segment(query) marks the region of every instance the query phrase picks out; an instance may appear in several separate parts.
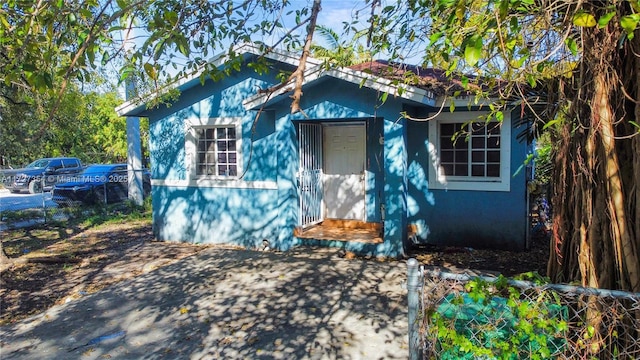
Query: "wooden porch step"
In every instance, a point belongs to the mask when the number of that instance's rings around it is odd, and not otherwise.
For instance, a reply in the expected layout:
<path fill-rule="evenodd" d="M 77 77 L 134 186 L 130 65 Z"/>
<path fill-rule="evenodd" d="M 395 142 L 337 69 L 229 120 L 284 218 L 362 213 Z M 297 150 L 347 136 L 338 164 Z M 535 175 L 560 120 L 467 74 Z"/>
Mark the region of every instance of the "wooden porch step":
<path fill-rule="evenodd" d="M 383 243 L 382 232 L 382 223 L 374 223 L 352 220 L 330 219 L 326 219 L 322 222 L 304 229 L 297 227 L 294 230 L 294 236 L 300 238 L 321 240 L 325 240 L 362 242 L 371 243 Z"/>

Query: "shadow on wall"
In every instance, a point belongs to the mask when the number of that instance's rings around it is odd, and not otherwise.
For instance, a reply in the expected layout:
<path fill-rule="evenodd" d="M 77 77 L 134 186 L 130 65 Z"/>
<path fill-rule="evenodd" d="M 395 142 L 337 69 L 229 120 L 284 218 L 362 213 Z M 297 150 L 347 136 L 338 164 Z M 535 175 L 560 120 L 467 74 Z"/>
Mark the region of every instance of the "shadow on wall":
<path fill-rule="evenodd" d="M 250 73 L 242 73 L 226 78 L 216 83 L 208 80 L 204 86 L 196 87 L 184 92 L 178 101 L 169 108 L 162 108 L 155 111 L 151 119 L 158 119 L 150 122 L 150 149 L 153 167 L 152 172 L 153 179 L 185 179 L 186 175 L 185 140 L 188 130 L 185 124 L 186 119 L 203 119 L 233 117 L 240 117 L 242 120 L 243 138 L 252 138 L 256 141 L 273 133 L 273 117 L 263 114 L 253 128 L 256 112 L 245 111 L 241 103 L 247 95 L 254 93 L 265 81 L 252 78 Z M 251 149 L 245 145 L 242 150 L 247 152 Z"/>
<path fill-rule="evenodd" d="M 110 291 L 88 296 L 48 312 L 46 320 L 33 318 L 27 335 L 17 326 L 3 328 L 3 338 L 14 348 L 3 354 L 8 358 L 34 358 L 46 351 L 48 358 L 83 357 L 90 347 L 90 358 L 121 357 L 142 359 L 209 358 L 239 359 L 308 358 L 356 359 L 363 358 L 405 359 L 407 330 L 404 292 L 400 290 L 400 282 L 404 277 L 405 267 L 384 263 L 361 261 L 347 261 L 324 254 L 301 255 L 219 249 L 211 250 L 141 276 Z M 123 334 L 119 338 L 68 351 L 106 334 Z M 15 345 L 25 343 L 28 334 L 28 346 Z"/>
<path fill-rule="evenodd" d="M 427 240 L 432 230 L 427 219 L 435 213 L 436 200 L 433 192 L 429 189 L 428 180 L 429 162 L 432 161 L 428 148 L 428 123 L 411 121 L 407 123 L 409 136 L 408 137 L 408 194 L 407 201 L 408 223 L 414 226 L 417 236 L 411 240 L 417 243 L 423 242 Z"/>
<path fill-rule="evenodd" d="M 202 185 L 195 187 L 153 186 L 154 231 L 157 238 L 161 240 L 201 243 L 231 243 L 252 248 L 262 243 L 263 239 L 272 240 L 277 234 L 278 195 L 275 189 L 219 187 L 208 187 Z M 243 152 L 243 165 L 247 170 L 242 180 L 235 180 L 242 186 L 251 185 L 252 180 L 271 181 L 275 185 L 276 178 L 273 123 L 265 120 L 254 137 L 253 146 L 248 140 L 244 143 L 246 151 Z M 167 158 L 166 162 L 173 160 Z"/>
<path fill-rule="evenodd" d="M 241 179 L 234 180 L 239 186 L 231 187 L 222 180 L 214 187 L 205 183 L 197 186 L 153 186 L 154 231 L 158 239 L 199 243 L 230 243 L 251 247 L 275 236 L 277 229 L 277 191 L 270 188 L 252 188 L 251 181 L 275 182 L 277 178 L 275 143 L 275 126 L 272 114 L 264 113 L 256 123 L 255 113 L 245 111 L 242 107 L 243 96 L 255 90 L 260 81 L 241 74 L 216 83 L 208 82 L 202 87 L 186 91 L 176 105 L 177 113 L 167 113 L 165 118 L 151 123 L 151 145 L 154 179 L 165 180 L 198 181 L 198 179 L 188 179 L 188 167 L 192 166 L 185 153 L 185 139 L 188 129 L 184 119 L 203 119 L 219 117 L 240 117 L 242 121 L 242 151 L 239 155 L 242 160 Z"/>
<path fill-rule="evenodd" d="M 153 195 L 154 227 L 155 236 L 160 240 L 179 241 L 198 243 L 230 243 L 250 248 L 254 248 L 261 244 L 263 239 L 271 241 L 277 236 L 278 226 L 278 205 L 277 190 L 259 189 L 245 189 L 190 187 L 155 187 Z"/>
<path fill-rule="evenodd" d="M 186 178 L 185 146 L 185 126 L 182 118 L 190 115 L 193 116 L 192 111 L 184 110 L 171 117 L 158 121 L 150 123 L 149 127 L 150 133 L 150 154 L 152 179 L 182 179 Z"/>

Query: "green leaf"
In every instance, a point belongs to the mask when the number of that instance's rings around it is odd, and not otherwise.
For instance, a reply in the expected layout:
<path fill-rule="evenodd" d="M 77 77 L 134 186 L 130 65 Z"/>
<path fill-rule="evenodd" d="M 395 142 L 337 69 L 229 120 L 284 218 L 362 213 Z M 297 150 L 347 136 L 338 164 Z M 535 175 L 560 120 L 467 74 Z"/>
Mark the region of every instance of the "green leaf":
<path fill-rule="evenodd" d="M 155 68 L 152 64 L 148 63 L 145 63 L 144 66 L 145 73 L 152 79 L 155 80 L 157 79 L 157 73 Z"/>
<path fill-rule="evenodd" d="M 163 14 L 164 19 L 170 23 L 170 24 L 175 25 L 178 20 L 178 14 L 174 11 L 168 11 Z"/>
<path fill-rule="evenodd" d="M 578 51 L 577 42 L 572 38 L 570 37 L 565 40 L 565 43 L 567 47 L 574 56 L 576 55 Z"/>
<path fill-rule="evenodd" d="M 176 41 L 178 48 L 179 52 L 184 55 L 187 56 L 189 55 L 189 46 L 185 38 L 180 38 Z"/>
<path fill-rule="evenodd" d="M 551 120 L 548 122 L 543 126 L 543 130 L 546 130 L 548 128 L 561 123 L 561 119 L 560 118 L 556 118 L 552 120 Z"/>
<path fill-rule="evenodd" d="M 536 71 L 541 72 L 543 72 L 547 66 L 548 64 L 548 62 L 540 62 L 536 67 Z"/>
<path fill-rule="evenodd" d="M 0 14 L 0 22 L 3 26 L 4 27 L 8 29 L 9 27 L 10 29 L 10 25 L 5 16 L 2 16 L 2 14 Z"/>
<path fill-rule="evenodd" d="M 93 13 L 90 10 L 86 9 L 82 8 L 84 9 L 80 9 L 80 12 L 81 16 L 87 19 L 91 19 L 93 17 Z"/>
<path fill-rule="evenodd" d="M 510 1 L 506 0 L 502 0 L 500 3 L 499 8 L 499 15 L 502 20 L 506 18 L 508 14 L 509 9 Z"/>
<path fill-rule="evenodd" d="M 598 19 L 598 26 L 601 28 L 605 27 L 610 21 L 616 13 L 617 12 L 613 11 L 602 16 Z"/>
<path fill-rule="evenodd" d="M 49 73 L 44 73 L 43 76 L 43 80 L 45 84 L 48 88 L 53 88 L 53 76 Z"/>
<path fill-rule="evenodd" d="M 637 27 L 638 23 L 640 20 L 640 14 L 634 14 L 632 15 L 628 15 L 621 18 L 620 23 L 621 27 L 625 30 L 629 39 L 633 39 L 633 34 Z"/>
<path fill-rule="evenodd" d="M 381 97 L 381 102 L 384 104 L 387 100 L 388 96 L 388 92 L 384 92 Z"/>
<path fill-rule="evenodd" d="M 102 55 L 101 65 L 103 65 L 103 66 L 107 64 L 110 58 L 110 56 L 108 52 L 106 51 L 104 51 Z"/>
<path fill-rule="evenodd" d="M 92 46 L 87 49 L 87 52 L 86 52 L 89 63 L 89 65 L 93 66 L 95 59 L 95 48 Z"/>
<path fill-rule="evenodd" d="M 524 54 L 524 55 L 517 59 L 517 60 L 515 63 L 515 67 L 517 68 L 521 68 L 525 62 L 529 59 L 529 54 Z"/>
<path fill-rule="evenodd" d="M 463 87 L 463 88 L 467 89 L 469 84 L 469 79 L 468 77 L 463 75 L 461 78 L 461 83 Z"/>
<path fill-rule="evenodd" d="M 580 13 L 575 14 L 573 18 L 573 23 L 575 26 L 582 27 L 592 27 L 596 25 L 597 24 L 596 20 L 594 16 L 588 13 L 584 12 L 580 12 Z"/>
<path fill-rule="evenodd" d="M 430 45 L 432 45 L 436 43 L 441 37 L 442 39 L 443 33 L 441 32 L 436 32 L 430 36 Z"/>
<path fill-rule="evenodd" d="M 465 49 L 465 61 L 471 66 L 475 66 L 482 57 L 482 38 L 477 35 L 473 35 L 467 42 Z"/>

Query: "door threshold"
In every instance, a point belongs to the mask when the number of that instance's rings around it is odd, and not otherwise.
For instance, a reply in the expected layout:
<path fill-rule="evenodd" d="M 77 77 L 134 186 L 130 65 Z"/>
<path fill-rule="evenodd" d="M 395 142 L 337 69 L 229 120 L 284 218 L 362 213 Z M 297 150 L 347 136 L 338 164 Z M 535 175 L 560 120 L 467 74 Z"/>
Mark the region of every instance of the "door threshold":
<path fill-rule="evenodd" d="M 376 244 L 383 242 L 383 228 L 382 223 L 368 222 L 355 220 L 333 219 L 326 219 L 320 223 L 306 228 L 298 227 L 294 228 L 294 236 L 304 239 L 326 240 L 352 242 L 360 242 Z"/>

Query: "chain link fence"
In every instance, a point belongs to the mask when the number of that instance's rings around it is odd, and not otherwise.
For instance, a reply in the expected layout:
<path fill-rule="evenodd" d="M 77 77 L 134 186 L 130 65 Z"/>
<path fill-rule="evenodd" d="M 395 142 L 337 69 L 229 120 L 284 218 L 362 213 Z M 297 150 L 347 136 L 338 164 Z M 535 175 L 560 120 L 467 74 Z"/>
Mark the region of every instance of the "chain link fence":
<path fill-rule="evenodd" d="M 411 359 L 630 359 L 640 359 L 640 293 L 633 293 L 555 284 L 546 284 L 502 278 L 472 276 L 465 274 L 456 274 L 423 268 L 413 258 L 408 262 L 409 318 L 409 342 Z"/>
<path fill-rule="evenodd" d="M 87 181 L 73 186 L 59 187 L 55 189 L 45 186 L 45 177 L 40 178 L 40 186 L 34 187 L 38 190 L 34 193 L 23 191 L 14 193 L 4 188 L 0 188 L 0 232 L 11 229 L 30 227 L 45 223 L 66 221 L 72 218 L 85 217 L 111 210 L 116 206 L 128 206 L 128 196 L 127 173 L 109 174 L 105 183 L 103 179 L 98 182 Z M 146 197 L 150 191 L 150 184 L 145 181 L 143 193 Z"/>
<path fill-rule="evenodd" d="M 52 191 L 42 191 L 36 194 L 16 193 L 10 193 L 6 189 L 0 192 L 0 231 L 18 228 L 26 228 L 35 226 L 40 224 L 66 221 L 72 218 L 94 213 L 99 209 L 94 205 L 68 200 L 69 199 L 54 201 Z"/>

